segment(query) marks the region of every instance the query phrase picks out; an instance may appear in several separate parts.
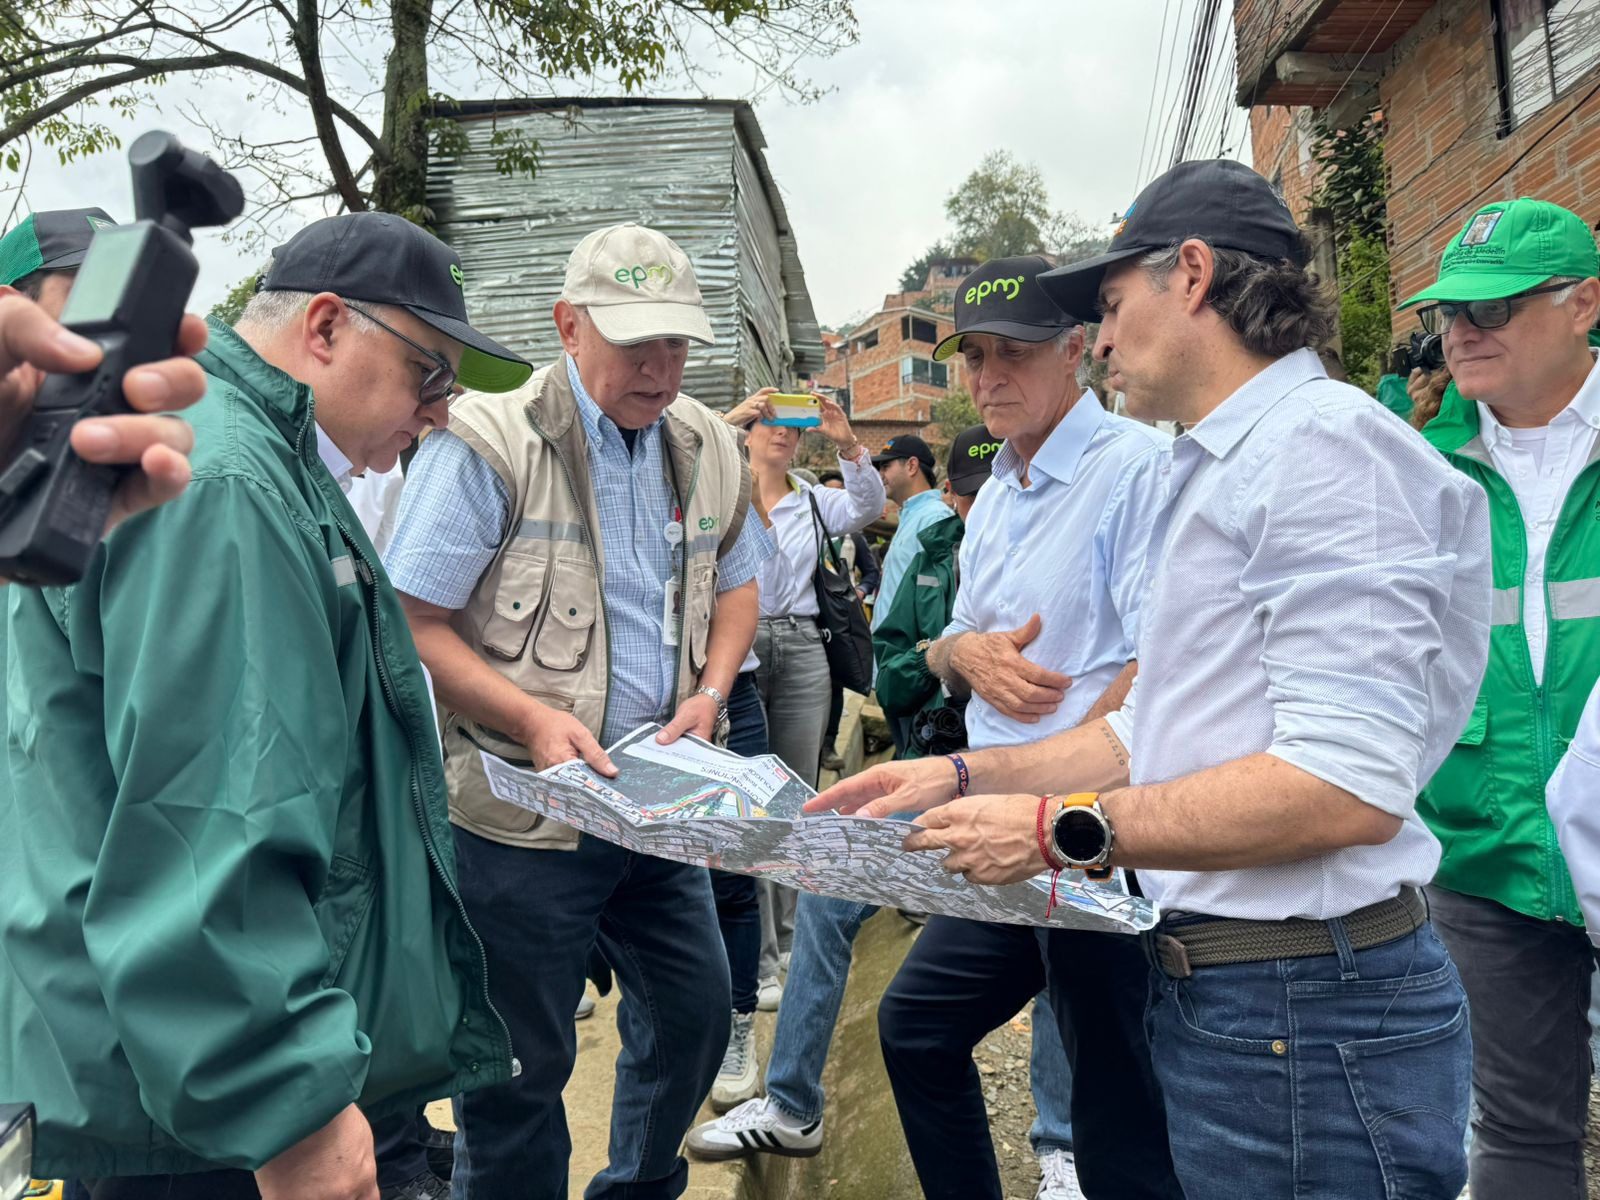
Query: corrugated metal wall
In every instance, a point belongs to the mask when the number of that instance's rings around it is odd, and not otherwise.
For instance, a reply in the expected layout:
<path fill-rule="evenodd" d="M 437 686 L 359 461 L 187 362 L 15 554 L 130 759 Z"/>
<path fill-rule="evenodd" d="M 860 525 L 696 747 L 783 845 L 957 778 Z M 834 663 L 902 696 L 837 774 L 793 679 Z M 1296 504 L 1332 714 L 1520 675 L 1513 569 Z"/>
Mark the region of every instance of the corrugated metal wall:
<path fill-rule="evenodd" d="M 715 102 L 568 107 L 479 116 L 468 110 L 459 119 L 472 147 L 458 159 L 434 159 L 427 188 L 438 233 L 463 256 L 468 306 L 476 325 L 538 364 L 552 360 L 561 352 L 550 313 L 561 288 L 568 254 L 581 238 L 598 227 L 631 220 L 659 229 L 681 245 L 693 263 L 718 345 L 691 348 L 683 389 L 714 407 L 727 407 L 758 386 L 791 382 L 797 350 L 801 370 L 820 370 L 821 346 L 791 235 L 780 232 L 781 211 L 774 213 L 759 147 L 747 144 L 755 119 L 738 104 Z M 497 129 L 510 127 L 540 141 L 541 166 L 532 180 L 497 174 L 490 139 Z"/>

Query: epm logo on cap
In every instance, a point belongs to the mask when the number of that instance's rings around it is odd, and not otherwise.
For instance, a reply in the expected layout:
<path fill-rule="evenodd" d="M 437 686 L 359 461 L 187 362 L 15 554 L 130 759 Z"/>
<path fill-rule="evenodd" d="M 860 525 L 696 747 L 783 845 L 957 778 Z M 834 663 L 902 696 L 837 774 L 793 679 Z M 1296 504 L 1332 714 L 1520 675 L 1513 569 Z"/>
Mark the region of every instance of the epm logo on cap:
<path fill-rule="evenodd" d="M 997 453 L 1004 443 L 996 441 L 977 442 L 968 447 L 967 452 L 968 457 L 976 459 L 987 459 Z"/>
<path fill-rule="evenodd" d="M 636 264 L 631 267 L 619 267 L 614 274 L 615 281 L 625 284 L 630 283 L 638 290 L 645 284 L 653 280 L 663 286 L 668 286 L 673 282 L 675 275 L 671 267 L 663 262 L 650 265 Z"/>
<path fill-rule="evenodd" d="M 1015 277 L 986 280 L 968 289 L 963 298 L 966 304 L 980 304 L 987 298 L 1005 293 L 1003 298 L 1008 301 L 1014 300 L 1020 292 L 1026 278 L 1023 274 Z"/>

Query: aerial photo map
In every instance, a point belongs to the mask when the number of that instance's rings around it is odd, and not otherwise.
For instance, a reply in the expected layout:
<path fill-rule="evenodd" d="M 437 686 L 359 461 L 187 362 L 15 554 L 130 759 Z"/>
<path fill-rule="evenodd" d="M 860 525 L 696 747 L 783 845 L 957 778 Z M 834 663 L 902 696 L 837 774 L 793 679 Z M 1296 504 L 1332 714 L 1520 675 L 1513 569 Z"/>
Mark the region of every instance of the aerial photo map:
<path fill-rule="evenodd" d="M 1108 883 L 1090 883 L 1078 872 L 1063 872 L 1056 882 L 1053 906 L 1049 871 L 1023 883 L 1001 886 L 974 885 L 943 870 L 937 853 L 908 853 L 900 847 L 906 830 L 902 822 L 836 814 L 803 815 L 802 805 L 816 794 L 772 755 L 746 759 L 689 735 L 666 747 L 655 742 L 658 724 L 639 727 L 607 750 L 621 774 L 608 780 L 578 761 L 563 763 L 539 773 L 517 768 L 486 752 L 482 758 L 495 796 L 639 853 L 763 877 L 815 893 L 987 921 L 1136 933 L 1154 926 L 1158 912 L 1149 900 L 1128 895 L 1120 874 Z"/>

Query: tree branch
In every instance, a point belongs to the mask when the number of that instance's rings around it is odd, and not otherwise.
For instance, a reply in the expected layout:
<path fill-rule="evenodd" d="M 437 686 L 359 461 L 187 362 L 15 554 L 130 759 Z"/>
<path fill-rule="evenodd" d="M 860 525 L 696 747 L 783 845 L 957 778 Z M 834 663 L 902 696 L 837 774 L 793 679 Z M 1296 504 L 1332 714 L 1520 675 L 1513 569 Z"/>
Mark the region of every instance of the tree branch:
<path fill-rule="evenodd" d="M 219 49 L 211 55 L 164 59 L 151 59 L 128 55 L 79 55 L 10 74 L 7 78 L 8 86 L 83 67 L 102 66 L 128 66 L 134 69 L 117 74 L 101 76 L 62 93 L 18 118 L 0 131 L 0 146 L 28 132 L 47 119 L 98 93 L 160 75 L 238 68 L 264 75 L 310 98 L 311 94 L 309 83 L 276 64 L 234 51 Z M 341 120 L 376 152 L 382 151 L 378 137 L 353 111 L 325 96 L 327 111 Z"/>
<path fill-rule="evenodd" d="M 293 25 L 295 45 L 303 68 L 313 122 L 332 174 L 332 184 L 349 210 L 358 213 L 368 208 L 367 199 L 356 183 L 331 113 L 332 99 L 328 92 L 319 49 L 319 15 L 316 0 L 299 0 L 299 20 Z"/>

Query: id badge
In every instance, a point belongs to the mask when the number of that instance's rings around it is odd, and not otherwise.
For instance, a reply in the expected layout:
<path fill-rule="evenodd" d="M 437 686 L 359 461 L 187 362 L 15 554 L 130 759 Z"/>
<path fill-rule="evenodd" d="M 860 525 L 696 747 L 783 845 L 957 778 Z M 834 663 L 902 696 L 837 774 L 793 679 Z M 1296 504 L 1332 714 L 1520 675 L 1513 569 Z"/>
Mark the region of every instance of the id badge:
<path fill-rule="evenodd" d="M 664 609 L 662 623 L 663 642 L 668 646 L 675 646 L 679 645 L 681 587 L 678 578 L 672 578 L 667 581 L 664 587 Z"/>

